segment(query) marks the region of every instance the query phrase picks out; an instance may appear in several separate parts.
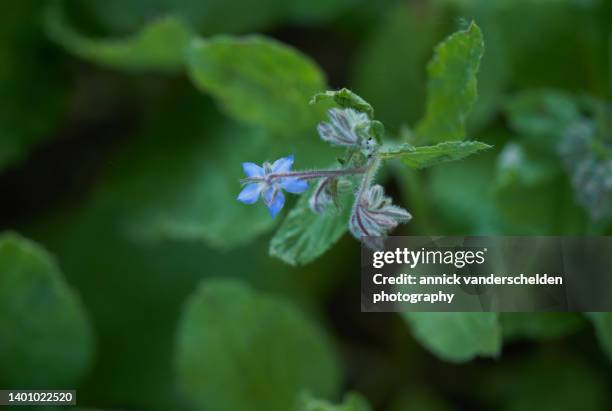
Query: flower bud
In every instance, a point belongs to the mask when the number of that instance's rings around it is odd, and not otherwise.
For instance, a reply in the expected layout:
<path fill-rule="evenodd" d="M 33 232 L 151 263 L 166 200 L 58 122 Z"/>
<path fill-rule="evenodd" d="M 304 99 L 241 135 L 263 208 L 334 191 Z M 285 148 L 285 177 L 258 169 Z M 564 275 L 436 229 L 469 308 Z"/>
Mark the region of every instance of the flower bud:
<path fill-rule="evenodd" d="M 323 122 L 318 125 L 317 129 L 322 139 L 334 145 L 350 147 L 360 147 L 362 140 L 368 138 L 367 133 L 368 133 L 370 121 L 367 114 L 358 112 L 352 109 L 339 109 L 335 108 L 329 110 L 328 113 L 331 122 Z"/>
<path fill-rule="evenodd" d="M 394 229 L 398 224 L 410 221 L 412 217 L 407 211 L 400 207 L 392 205 L 391 199 L 385 196 L 383 187 L 379 185 L 374 185 L 365 191 L 361 197 L 357 199 L 349 221 L 349 229 L 354 236 L 362 241 L 371 248 L 381 248 L 383 239 L 390 230 Z M 379 237 L 381 240 L 375 240 Z"/>

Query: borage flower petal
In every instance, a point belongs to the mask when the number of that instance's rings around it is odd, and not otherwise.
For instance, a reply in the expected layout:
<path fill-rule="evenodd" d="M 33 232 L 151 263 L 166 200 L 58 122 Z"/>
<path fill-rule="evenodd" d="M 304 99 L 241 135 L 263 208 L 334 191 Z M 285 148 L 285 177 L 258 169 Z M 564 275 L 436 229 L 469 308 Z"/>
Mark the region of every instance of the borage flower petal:
<path fill-rule="evenodd" d="M 263 187 L 262 183 L 250 183 L 245 186 L 238 196 L 237 199 L 242 202 L 246 204 L 251 204 L 255 203 L 258 199 Z"/>
<path fill-rule="evenodd" d="M 281 178 L 280 187 L 286 191 L 295 194 L 299 194 L 304 192 L 308 187 L 308 183 L 305 181 L 295 177 L 287 177 L 282 179 Z"/>
<path fill-rule="evenodd" d="M 290 171 L 294 161 L 294 155 L 290 155 L 277 160 L 272 164 L 271 171 L 275 173 L 281 173 Z"/>
<path fill-rule="evenodd" d="M 256 164 L 251 162 L 246 162 L 242 164 L 245 175 L 250 178 L 255 177 L 263 177 L 264 175 L 264 169 Z"/>
<path fill-rule="evenodd" d="M 264 193 L 264 201 L 269 210 L 270 215 L 274 218 L 280 211 L 284 205 L 285 201 L 285 197 L 282 191 L 277 189 L 273 187 L 269 187 Z"/>

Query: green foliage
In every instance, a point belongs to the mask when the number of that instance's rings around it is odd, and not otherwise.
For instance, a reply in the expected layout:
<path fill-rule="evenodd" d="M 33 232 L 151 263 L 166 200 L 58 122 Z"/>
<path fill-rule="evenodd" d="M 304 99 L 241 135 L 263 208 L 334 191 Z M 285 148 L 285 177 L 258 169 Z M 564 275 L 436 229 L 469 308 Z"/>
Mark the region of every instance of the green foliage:
<path fill-rule="evenodd" d="M 345 395 L 341 404 L 335 405 L 325 401 L 317 399 L 309 395 L 302 399 L 300 406 L 298 407 L 298 411 L 371 411 L 372 409 L 364 397 L 356 393 L 350 393 Z"/>
<path fill-rule="evenodd" d="M 445 232 L 460 235 L 490 235 L 504 231 L 504 222 L 496 205 L 494 196 L 495 176 L 493 165 L 495 158 L 495 153 L 491 150 L 466 162 L 445 164 L 431 169 L 429 177 L 430 178 L 428 188 L 430 197 L 429 201 L 439 225 L 446 228 Z M 462 186 L 461 190 L 453 189 Z"/>
<path fill-rule="evenodd" d="M 504 147 L 497 158 L 497 178 L 498 187 L 502 188 L 505 186 L 519 183 L 528 186 L 544 185 L 559 173 L 558 164 L 552 159 L 544 157 L 538 157 L 538 153 L 531 151 L 527 146 L 514 142 L 510 142 Z"/>
<path fill-rule="evenodd" d="M 385 135 L 385 128 L 382 122 L 381 122 L 377 120 L 373 120 L 370 127 L 369 132 L 370 136 L 377 142 L 379 143 L 379 144 L 383 142 L 383 138 Z"/>
<path fill-rule="evenodd" d="M 297 169 L 325 167 L 341 156 L 341 167 L 360 166 L 381 147 L 381 157 L 405 162 L 386 162 L 375 177 L 415 218 L 396 233 L 414 235 L 610 234 L 610 43 L 612 3 L 607 1 L 467 0 L 416 1 L 312 0 L 24 0 L 5 4 L 0 20 L 0 182 L 3 197 L 2 225 L 28 234 L 39 246 L 14 234 L 0 234 L 0 344 L 0 386 L 22 388 L 75 388 L 80 402 L 88 408 L 167 410 L 370 410 L 364 396 L 349 395 L 338 405 L 339 370 L 320 324 L 332 324 L 350 387 L 391 411 L 490 409 L 505 411 L 610 410 L 610 364 L 597 356 L 596 334 L 604 354 L 612 358 L 612 322 L 608 313 L 587 314 L 594 328 L 584 327 L 584 316 L 568 313 L 411 313 L 398 323 L 393 315 L 360 315 L 355 289 L 359 246 L 344 241 L 323 259 L 318 259 L 343 236 L 352 209 L 350 188 L 344 187 L 339 209 L 315 215 L 308 207 L 308 194 L 287 196 L 286 215 L 271 220 L 263 204 L 250 206 L 237 202 L 243 161 L 263 162 L 294 154 Z M 380 143 L 341 151 L 326 146 L 316 135 L 316 125 L 331 104 L 368 113 L 370 128 L 355 131 Z M 437 41 L 452 30 L 459 19 L 475 22 L 440 43 L 427 70 L 423 69 Z M 469 365 L 449 365 L 478 357 L 496 357 Z M 317 322 L 306 318 L 289 301 L 315 316 Z M 326 92 L 325 70 L 337 91 Z M 417 341 L 405 344 L 406 324 Z M 440 164 L 479 152 L 468 161 Z M 436 357 L 424 356 L 417 342 Z M 500 356 L 502 342 L 510 346 Z"/>
<path fill-rule="evenodd" d="M 326 290 L 338 263 L 328 259 L 326 263 L 303 271 L 293 270 L 287 275 L 288 266 L 267 257 L 264 241 L 254 241 L 235 250 L 215 251 L 203 241 L 181 241 L 165 238 L 158 241 L 136 242 L 126 236 L 126 226 L 143 213 L 157 201 L 173 196 L 169 185 L 160 178 L 168 173 L 168 180 L 172 181 L 175 158 L 166 162 L 163 153 L 174 156 L 169 150 L 178 144 L 162 145 L 163 137 L 146 133 L 106 162 L 105 177 L 93 194 L 71 214 L 54 219 L 30 229 L 31 235 L 48 246 L 59 259 L 69 281 L 77 287 L 86 302 L 95 327 L 99 347 L 96 365 L 86 385 L 78 387 L 81 403 L 141 404 L 146 410 L 192 410 L 174 384 L 172 363 L 177 322 L 184 302 L 203 278 L 221 275 L 225 278 L 242 280 L 263 289 L 279 293 L 296 304 L 309 304 L 319 292 Z M 145 157 L 151 156 L 151 167 L 142 167 L 144 161 L 135 162 L 137 152 L 146 153 Z M 157 189 L 162 190 L 167 196 L 147 197 Z M 239 184 L 232 180 L 233 191 L 231 200 L 235 199 Z M 210 119 L 200 109 L 191 115 Z M 185 146 L 194 147 L 192 140 L 183 140 Z M 172 110 L 164 110 L 165 114 L 174 118 Z M 199 215 L 207 224 L 209 218 Z M 117 345 L 118 340 L 130 342 Z M 242 227 L 234 226 L 238 232 Z"/>
<path fill-rule="evenodd" d="M 596 127 L 591 120 L 583 120 L 582 122 L 578 122 L 567 129 L 559 148 L 560 154 L 566 169 L 570 177 L 576 200 L 588 211 L 592 220 L 599 221 L 612 216 L 612 146 L 609 142 L 607 133 L 604 129 L 603 119 Z"/>
<path fill-rule="evenodd" d="M 260 130 L 236 126 L 232 124 L 219 124 L 214 136 L 224 142 L 211 149 L 194 122 L 193 136 L 186 140 L 202 139 L 202 144 L 175 145 L 165 148 L 156 144 L 165 139 L 166 135 L 160 134 L 161 130 L 150 134 L 158 136 L 155 142 L 147 141 L 140 147 L 155 150 L 142 162 L 130 166 L 135 168 L 130 180 L 125 180 L 124 196 L 141 194 L 140 210 L 125 219 L 125 228 L 135 240 L 159 242 L 168 239 L 195 241 L 202 240 L 211 245 L 220 248 L 229 248 L 246 243 L 272 228 L 276 223 L 263 207 L 247 207 L 234 200 L 240 187 L 237 182 L 242 176 L 242 172 L 236 165 L 246 158 L 252 156 L 262 157 L 267 155 L 267 140 Z M 155 175 L 155 167 L 161 161 L 167 163 L 163 176 Z M 155 182 L 154 186 L 142 185 L 146 180 Z"/>
<path fill-rule="evenodd" d="M 571 189 L 564 178 L 557 159 L 548 155 L 539 153 L 518 143 L 510 143 L 505 146 L 497 160 L 497 165 L 495 187 L 495 200 L 501 214 L 513 228 L 517 234 L 534 234 L 538 233 L 565 234 L 579 232 L 584 228 L 584 216 L 573 201 Z M 530 197 L 530 202 L 523 201 Z"/>
<path fill-rule="evenodd" d="M 0 364 L 0 385 L 6 389 L 38 388 L 42 387 L 71 388 L 82 378 L 92 362 L 94 344 L 92 330 L 79 297 L 66 283 L 54 260 L 45 250 L 15 233 L 0 233 Z"/>
<path fill-rule="evenodd" d="M 309 200 L 314 188 L 304 193 L 296 205 L 289 213 L 275 234 L 270 243 L 270 254 L 292 265 L 301 265 L 311 262 L 321 255 L 336 243 L 341 236 L 347 231 L 347 223 L 351 209 L 351 194 L 344 194 L 340 200 L 340 208 L 328 207 L 322 214 L 314 213 L 309 206 Z"/>
<path fill-rule="evenodd" d="M 317 0 L 306 1 L 300 0 L 160 0 L 145 2 L 138 0 L 73 0 L 76 6 L 88 11 L 95 21 L 108 31 L 124 33 L 137 31 L 145 24 L 168 15 L 176 15 L 187 22 L 202 34 L 209 35 L 219 33 L 240 33 L 270 29 L 289 22 L 295 22 L 301 24 L 315 24 L 333 19 L 339 14 L 359 4 L 361 0 L 340 0 L 332 2 Z"/>
<path fill-rule="evenodd" d="M 566 93 L 552 90 L 529 90 L 516 96 L 509 101 L 506 108 L 511 127 L 522 136 L 541 137 L 547 138 L 546 143 L 558 142 L 567 127 L 575 123 L 580 117 L 579 109 L 573 98 Z"/>
<path fill-rule="evenodd" d="M 283 16 L 282 2 L 278 0 L 265 0 L 257 2 L 250 0 L 231 0 L 227 1 L 217 0 L 204 1 L 182 0 L 159 0 L 144 3 L 138 0 L 111 0 L 103 2 L 92 0 L 76 0 L 76 5 L 88 11 L 95 21 L 108 31 L 123 33 L 128 33 L 137 31 L 145 24 L 168 15 L 174 15 L 184 20 L 204 34 L 213 34 L 219 32 L 241 32 L 261 29 L 278 22 Z"/>
<path fill-rule="evenodd" d="M 308 391 L 314 395 L 326 397 L 334 394 L 338 387 L 339 371 L 329 343 L 320 329 L 290 304 L 280 299 L 256 292 L 239 283 L 216 280 L 211 280 L 203 283 L 187 304 L 178 332 L 177 367 L 180 380 L 186 392 L 196 404 L 206 409 L 222 410 L 267 411 L 284 411 L 293 407 L 302 391 Z M 214 370 L 214 378 L 209 374 Z"/>
<path fill-rule="evenodd" d="M 584 325 L 584 321 L 581 315 L 574 313 L 502 313 L 500 316 L 500 322 L 502 327 L 504 338 L 511 339 L 515 339 L 524 338 L 538 340 L 558 339 L 574 333 Z"/>
<path fill-rule="evenodd" d="M 310 104 L 315 104 L 321 101 L 326 101 L 330 100 L 342 108 L 351 108 L 359 112 L 366 113 L 372 120 L 374 117 L 374 109 L 370 104 L 361 97 L 350 90 L 344 88 L 336 91 L 328 91 L 316 94 L 310 99 Z"/>
<path fill-rule="evenodd" d="M 495 357 L 499 355 L 501 348 L 502 336 L 497 313 L 461 313 L 457 312 L 445 313 L 431 313 L 405 312 L 401 315 L 409 324 L 416 339 L 434 354 L 444 360 L 454 362 L 465 362 L 478 356 L 489 357 Z"/>
<path fill-rule="evenodd" d="M 311 190 L 291 213 L 271 242 L 270 254 L 294 265 L 308 263 L 330 248 L 345 231 L 341 218 L 347 221 L 348 213 L 327 212 L 322 215 L 313 215 L 308 206 L 307 198 L 312 194 Z M 457 33 L 437 48 L 437 58 L 430 65 L 430 71 L 434 85 L 439 77 L 449 76 L 462 64 L 468 66 L 471 71 L 466 88 L 473 92 L 468 109 L 475 99 L 476 74 L 483 47 L 482 36 L 477 26 L 473 23 L 466 31 Z M 484 143 L 473 141 L 468 142 L 446 141 L 433 146 L 414 147 L 408 143 L 391 148 L 383 149 L 375 154 L 381 160 L 400 158 L 402 162 L 410 167 L 419 169 L 446 162 L 459 160 L 477 152 L 492 147 Z M 374 109 L 366 100 L 348 89 L 316 93 L 309 103 L 314 104 L 323 101 L 330 101 L 343 108 L 355 110 L 367 114 L 372 122 L 374 115 Z M 384 132 L 383 123 L 374 120 L 368 128 L 368 135 L 381 142 Z M 461 90 L 447 90 L 443 87 L 432 90 L 432 101 L 436 100 L 438 106 L 444 98 L 442 93 L 461 94 Z M 460 126 L 463 130 L 464 118 L 469 110 L 464 109 L 465 101 L 460 101 L 455 108 L 464 110 L 460 113 Z M 432 112 L 428 115 L 436 117 L 438 124 L 445 114 Z M 447 84 L 454 84 L 455 79 L 446 78 Z M 348 211 L 346 204 L 343 209 Z"/>
<path fill-rule="evenodd" d="M 612 362 L 612 313 L 588 313 L 588 317 L 591 321 L 595 328 L 595 332 L 602 348 L 602 349 Z"/>
<path fill-rule="evenodd" d="M 465 136 L 465 125 L 466 117 L 477 98 L 477 81 L 476 77 L 484 50 L 484 44 L 481 31 L 475 23 L 471 23 L 467 29 L 456 33 L 450 36 L 436 48 L 434 57 L 428 66 L 428 90 L 426 114 L 424 119 L 417 125 L 416 133 L 419 140 L 423 142 L 438 142 L 448 140 L 462 140 Z"/>
<path fill-rule="evenodd" d="M 324 88 L 325 82 L 324 76 L 314 62 L 294 49 L 273 40 L 258 36 L 240 38 L 225 36 L 194 40 L 189 47 L 188 69 L 192 79 L 201 90 L 214 96 L 227 114 L 239 121 L 254 125 L 264 126 L 270 130 L 285 135 L 293 135 L 297 132 L 312 128 L 320 116 L 320 112 L 308 104 L 309 98 L 318 91 Z"/>
<path fill-rule="evenodd" d="M 499 367 L 498 373 L 488 380 L 481 389 L 482 395 L 487 398 L 488 408 L 504 411 L 572 411 L 578 409 L 588 411 L 597 411 L 609 408 L 609 389 L 601 374 L 588 366 L 578 357 L 564 353 L 556 353 L 552 352 L 533 357 L 528 357 L 513 366 L 509 364 L 504 367 Z"/>
<path fill-rule="evenodd" d="M 34 0 L 26 0 L 13 3 L 0 14 L 0 59 L 2 63 L 0 70 L 0 171 L 10 166 L 17 165 L 26 158 L 31 149 L 51 138 L 61 120 L 63 111 L 66 107 L 69 84 L 61 65 L 54 53 L 50 53 L 43 33 L 38 24 L 41 2 Z"/>
<path fill-rule="evenodd" d="M 387 9 L 363 44 L 358 50 L 356 63 L 353 67 L 353 83 L 356 90 L 376 107 L 378 117 L 389 129 L 398 130 L 402 125 L 413 124 L 422 117 L 425 97 L 425 88 L 426 80 L 424 67 L 431 55 L 439 31 L 447 32 L 449 28 L 439 29 L 434 23 L 442 20 L 439 10 L 434 7 L 425 9 L 415 2 L 400 2 Z"/>
<path fill-rule="evenodd" d="M 479 69 L 478 78 L 478 99 L 475 103 L 467 123 L 469 132 L 481 131 L 485 127 L 492 122 L 502 107 L 509 87 L 512 73 L 507 44 L 503 27 L 504 19 L 499 7 L 499 1 L 484 1 L 478 0 L 467 2 L 460 6 L 460 14 L 466 18 L 471 18 L 478 23 L 486 40 L 486 51 L 483 55 Z"/>
<path fill-rule="evenodd" d="M 385 150 L 381 153 L 382 157 L 387 159 L 398 158 L 406 165 L 412 168 L 421 169 L 447 162 L 459 160 L 483 150 L 491 148 L 491 146 L 482 142 L 474 141 L 459 142 L 455 141 L 448 141 L 432 146 L 423 146 L 417 147 L 407 144 L 402 145 Z"/>
<path fill-rule="evenodd" d="M 521 186 L 533 191 L 539 198 L 539 213 L 530 213 L 534 220 L 523 221 L 522 224 L 541 232 L 541 225 L 549 232 L 554 232 L 559 222 L 564 222 L 561 233 L 580 230 L 584 225 L 584 219 L 572 204 L 571 195 L 589 212 L 592 220 L 600 220 L 609 216 L 612 209 L 611 193 L 609 180 L 612 151 L 606 142 L 605 104 L 596 99 L 578 98 L 567 93 L 547 90 L 532 90 L 521 94 L 511 100 L 507 108 L 511 125 L 526 141 L 521 145 L 509 143 L 500 156 L 499 168 L 501 203 L 506 204 L 517 198 L 516 189 Z M 555 214 L 553 218 L 549 210 L 559 203 L 559 196 L 569 199 L 563 211 L 564 219 Z M 572 189 L 563 182 L 553 184 L 561 174 L 568 174 Z M 514 205 L 510 208 L 522 214 L 521 208 Z"/>
<path fill-rule="evenodd" d="M 123 38 L 101 39 L 90 38 L 82 35 L 69 26 L 63 8 L 63 3 L 55 2 L 49 9 L 47 15 L 47 29 L 49 36 L 71 53 L 82 58 L 98 64 L 114 68 L 138 71 L 143 70 L 177 71 L 184 66 L 186 46 L 192 36 L 191 29 L 180 19 L 173 17 L 167 17 L 152 22 L 141 29 L 139 33 Z"/>
<path fill-rule="evenodd" d="M 230 248 L 247 243 L 274 227 L 277 221 L 270 217 L 265 207 L 250 207 L 235 200 L 240 188 L 239 180 L 244 176 L 239 164 L 247 159 L 261 162 L 299 150 L 298 164 L 325 164 L 332 159 L 329 153 L 322 153 L 322 142 L 310 142 L 304 139 L 276 140 L 263 129 L 236 125 L 219 116 L 209 104 L 190 95 L 172 107 L 164 107 L 150 115 L 155 119 L 123 154 L 114 160 L 114 180 L 112 196 L 128 210 L 122 220 L 124 231 L 137 241 L 158 243 L 168 239 L 188 241 L 203 241 L 217 248 Z M 173 132 L 174 120 L 179 119 L 186 131 L 179 145 L 167 139 Z M 147 155 L 134 157 L 132 153 L 145 153 Z"/>

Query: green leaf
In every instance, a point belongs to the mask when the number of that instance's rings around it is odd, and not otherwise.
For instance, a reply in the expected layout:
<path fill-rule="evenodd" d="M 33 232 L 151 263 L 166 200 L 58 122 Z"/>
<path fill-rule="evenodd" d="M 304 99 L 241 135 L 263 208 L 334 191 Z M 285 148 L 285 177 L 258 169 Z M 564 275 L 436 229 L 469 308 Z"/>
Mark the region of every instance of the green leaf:
<path fill-rule="evenodd" d="M 601 348 L 612 362 L 612 313 L 598 312 L 594 312 L 592 313 L 588 313 L 586 314 L 592 323 L 595 328 L 595 332 L 600 344 Z"/>
<path fill-rule="evenodd" d="M 192 31 L 181 19 L 173 17 L 165 17 L 151 22 L 142 28 L 139 33 L 125 38 L 97 39 L 85 37 L 72 28 L 66 20 L 63 9 L 63 2 L 55 2 L 49 9 L 46 18 L 47 31 L 50 37 L 71 53 L 100 65 L 129 70 L 148 70 L 177 71 L 183 68 L 185 60 L 185 53 L 188 42 L 192 36 Z"/>
<path fill-rule="evenodd" d="M 511 339 L 524 338 L 540 340 L 555 339 L 569 335 L 577 331 L 584 323 L 583 319 L 580 315 L 573 313 L 543 313 L 534 312 L 532 313 L 501 313 L 500 318 L 504 339 Z"/>
<path fill-rule="evenodd" d="M 55 387 L 74 388 L 91 364 L 93 353 L 93 340 L 92 331 L 78 295 L 66 284 L 60 271 L 50 255 L 37 245 L 16 234 L 7 232 L 0 234 L 0 364 L 0 386 L 7 388 L 28 388 Z"/>
<path fill-rule="evenodd" d="M 410 167 L 420 169 L 447 162 L 459 160 L 483 150 L 491 148 L 493 146 L 477 141 L 467 141 L 463 142 L 455 141 L 448 141 L 432 146 L 413 147 L 412 145 L 406 144 L 391 148 L 381 151 L 381 158 L 388 159 L 398 158 L 406 165 Z"/>
<path fill-rule="evenodd" d="M 547 144 L 556 143 L 567 127 L 579 120 L 581 116 L 578 106 L 571 95 L 557 90 L 527 90 L 510 99 L 506 105 L 506 110 L 511 127 L 522 136 L 533 137 L 548 137 Z"/>
<path fill-rule="evenodd" d="M 322 101 L 332 101 L 339 106 L 343 108 L 350 108 L 360 112 L 366 113 L 372 120 L 374 117 L 374 111 L 371 105 L 357 94 L 346 88 L 341 89 L 336 91 L 330 90 L 320 93 L 315 94 L 310 100 L 310 104 L 315 104 Z"/>
<path fill-rule="evenodd" d="M 610 177 L 612 173 L 612 145 L 605 140 L 608 136 L 601 128 L 601 124 L 596 125 L 589 120 L 584 120 L 574 124 L 567 129 L 563 139 L 559 145 L 559 153 L 563 161 L 566 170 L 570 177 L 574 195 L 579 204 L 587 210 L 592 220 L 598 221 L 612 216 L 612 181 Z"/>
<path fill-rule="evenodd" d="M 68 101 L 68 87 L 70 83 L 63 69 L 63 64 L 54 54 L 49 52 L 45 36 L 38 24 L 40 18 L 42 2 L 35 0 L 23 0 L 13 4 L 0 15 L 0 97 L 0 170 L 18 164 L 25 159 L 32 148 L 54 137 Z"/>
<path fill-rule="evenodd" d="M 477 98 L 477 74 L 484 49 L 484 44 L 481 31 L 475 23 L 471 23 L 467 30 L 455 33 L 449 37 L 436 48 L 434 56 L 427 69 L 429 78 L 428 83 L 428 94 L 425 118 L 416 127 L 416 135 L 422 142 L 438 142 L 448 140 L 462 140 L 465 136 L 465 126 L 466 118 Z"/>
<path fill-rule="evenodd" d="M 501 217 L 508 223 L 506 233 L 542 235 L 557 235 L 580 234 L 585 229 L 586 217 L 578 205 L 573 200 L 573 193 L 563 173 L 557 158 L 546 153 L 542 153 L 526 145 L 510 142 L 504 147 L 497 159 L 497 168 L 494 173 L 496 179 L 493 183 L 494 191 L 494 202 L 501 213 Z M 526 202 L 526 197 L 532 201 Z"/>
<path fill-rule="evenodd" d="M 405 312 L 401 314 L 409 325 L 415 338 L 434 354 L 444 360 L 454 362 L 463 362 L 468 361 L 478 356 L 489 357 L 495 357 L 500 353 L 502 341 L 501 328 L 498 321 L 497 313 L 486 312 L 480 313 L 445 313 Z"/>
<path fill-rule="evenodd" d="M 535 186 L 548 183 L 559 173 L 560 169 L 557 159 L 553 157 L 548 157 L 537 151 L 531 149 L 526 145 L 511 141 L 504 146 L 497 158 L 497 183 L 498 187 L 502 187 L 513 184 L 519 184 L 527 186 Z"/>
<path fill-rule="evenodd" d="M 524 358 L 518 358 L 510 364 L 495 364 L 497 371 L 488 375 L 480 385 L 479 394 L 487 399 L 485 409 L 505 411 L 572 411 L 576 410 L 593 411 L 605 410 L 609 408 L 609 381 L 592 362 L 587 362 L 570 350 L 543 349 L 537 355 L 528 355 Z"/>
<path fill-rule="evenodd" d="M 370 126 L 368 131 L 370 136 L 377 142 L 381 144 L 385 135 L 385 129 L 383 123 L 379 121 L 375 120 L 374 120 L 370 122 Z"/>
<path fill-rule="evenodd" d="M 326 397 L 334 395 L 338 389 L 339 373 L 333 351 L 322 330 L 287 302 L 265 294 L 260 294 L 237 282 L 217 280 L 204 281 L 188 302 L 179 327 L 178 336 L 177 367 L 179 378 L 184 390 L 196 404 L 205 409 L 220 411 L 283 411 L 294 408 L 302 392 L 309 392 L 317 396 Z"/>
<path fill-rule="evenodd" d="M 327 401 L 317 399 L 307 394 L 302 400 L 300 406 L 298 407 L 298 411 L 371 411 L 372 409 L 366 399 L 361 395 L 357 393 L 349 393 L 344 396 L 342 403 L 338 405 L 333 404 Z"/>
<path fill-rule="evenodd" d="M 189 48 L 188 68 L 192 79 L 198 88 L 216 98 L 226 113 L 239 121 L 254 125 L 258 125 L 284 135 L 293 136 L 298 132 L 312 129 L 321 117 L 322 112 L 308 105 L 308 100 L 312 95 L 325 87 L 324 75 L 312 60 L 294 49 L 274 40 L 258 36 L 239 37 L 219 36 L 209 40 L 197 39 L 192 42 Z"/>
<path fill-rule="evenodd" d="M 345 193 L 340 197 L 340 210 L 330 206 L 323 213 L 318 214 L 312 211 L 309 206 L 309 200 L 315 188 L 315 186 L 302 194 L 296 206 L 292 209 L 277 231 L 270 243 L 269 254 L 293 265 L 302 265 L 311 262 L 331 248 L 347 230 L 351 209 L 352 193 Z"/>
<path fill-rule="evenodd" d="M 518 30 L 513 26 L 506 34 L 504 20 L 507 10 L 501 11 L 506 6 L 516 8 L 516 6 L 511 6 L 512 2 L 502 6 L 500 1 L 477 0 L 461 1 L 445 0 L 446 3 L 458 3 L 452 5 L 459 7 L 455 14 L 477 21 L 486 41 L 486 51 L 482 58 L 478 73 L 478 99 L 475 103 L 467 120 L 468 133 L 472 133 L 485 127 L 495 121 L 495 117 L 502 108 L 511 77 L 513 67 L 511 57 L 507 46 L 508 40 L 505 35 L 511 35 Z M 517 15 L 521 12 L 516 9 Z"/>

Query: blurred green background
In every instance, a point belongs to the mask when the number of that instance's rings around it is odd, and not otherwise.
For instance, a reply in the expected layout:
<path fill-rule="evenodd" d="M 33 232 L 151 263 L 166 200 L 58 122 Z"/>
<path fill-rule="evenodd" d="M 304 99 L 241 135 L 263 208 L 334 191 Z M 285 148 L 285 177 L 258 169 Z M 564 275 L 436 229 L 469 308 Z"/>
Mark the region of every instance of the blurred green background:
<path fill-rule="evenodd" d="M 369 409 L 395 411 L 478 410 L 612 410 L 612 314 L 364 314 L 359 307 L 359 244 L 347 234 L 315 262 L 296 267 L 268 255 L 269 242 L 283 215 L 272 221 L 262 204 L 247 206 L 236 201 L 244 160 L 259 163 L 295 152 L 297 169 L 330 164 L 339 153 L 319 141 L 315 128 L 323 113 L 307 103 L 312 93 L 347 86 L 370 102 L 391 137 L 403 139 L 423 114 L 426 100 L 426 66 L 439 42 L 474 19 L 482 29 L 486 46 L 478 77 L 479 98 L 468 120 L 468 137 L 494 145 L 493 149 L 465 160 L 419 172 L 391 166 L 382 173 L 386 189 L 415 219 L 393 233 L 407 235 L 612 235 L 612 65 L 612 2 L 604 0 L 73 0 L 67 1 L 17 0 L 3 3 L 0 19 L 0 226 L 5 232 L 0 237 L 0 388 L 77 388 L 80 407 L 96 409 L 242 411 L 321 410 L 354 411 Z M 333 408 L 349 392 L 343 407 Z"/>

